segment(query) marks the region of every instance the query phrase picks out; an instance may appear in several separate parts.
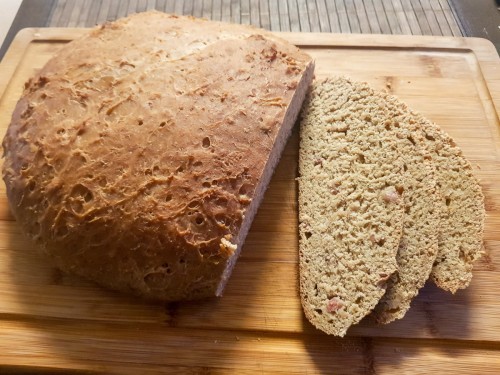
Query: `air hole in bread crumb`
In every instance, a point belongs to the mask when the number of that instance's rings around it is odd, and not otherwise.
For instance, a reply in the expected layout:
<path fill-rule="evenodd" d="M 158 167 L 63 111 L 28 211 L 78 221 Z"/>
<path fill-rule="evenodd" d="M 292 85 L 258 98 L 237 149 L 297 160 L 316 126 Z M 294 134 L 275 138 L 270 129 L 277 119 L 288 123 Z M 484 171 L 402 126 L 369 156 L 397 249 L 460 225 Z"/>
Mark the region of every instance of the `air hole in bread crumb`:
<path fill-rule="evenodd" d="M 73 212 L 77 214 L 81 214 L 83 211 L 83 205 L 81 201 L 79 200 L 73 200 L 70 204 L 70 206 Z"/>
<path fill-rule="evenodd" d="M 425 137 L 426 139 L 431 141 L 435 141 L 435 138 L 432 136 L 428 134 L 426 134 Z"/>
<path fill-rule="evenodd" d="M 451 200 L 449 197 L 445 199 L 447 200 L 445 201 L 446 205 L 446 206 L 450 206 L 451 202 Z"/>
<path fill-rule="evenodd" d="M 81 184 L 76 184 L 73 188 L 71 192 L 71 196 L 75 198 L 82 197 L 85 202 L 89 202 L 93 200 L 93 195 L 90 189 L 89 189 L 85 186 Z"/>
<path fill-rule="evenodd" d="M 36 182 L 32 180 L 28 183 L 28 186 L 27 186 L 29 190 L 30 192 L 31 190 L 31 192 L 35 190 L 36 186 Z"/>
<path fill-rule="evenodd" d="M 205 188 L 209 188 L 211 187 L 211 183 L 207 181 L 206 181 L 202 183 L 202 186 Z"/>
<path fill-rule="evenodd" d="M 222 197 L 218 197 L 214 202 L 217 206 L 223 207 L 227 207 L 226 206 L 228 202 L 227 198 Z"/>
<path fill-rule="evenodd" d="M 198 206 L 199 208 L 199 201 L 195 201 L 197 200 L 193 201 L 188 204 L 188 208 L 193 209 L 197 208 Z"/>
<path fill-rule="evenodd" d="M 168 202 L 172 200 L 172 194 L 167 194 L 167 196 L 165 198 L 165 202 Z"/>
<path fill-rule="evenodd" d="M 198 216 L 195 220 L 195 223 L 198 225 L 202 225 L 204 222 L 205 221 L 203 217 L 202 216 Z"/>
<path fill-rule="evenodd" d="M 85 133 L 85 129 L 82 128 L 78 130 L 77 135 L 77 136 L 81 136 Z"/>
<path fill-rule="evenodd" d="M 142 119 L 138 119 L 138 120 L 137 124 L 140 126 L 142 126 L 144 123 Z"/>
<path fill-rule="evenodd" d="M 218 213 L 220 214 L 216 214 L 214 218 L 215 218 L 216 222 L 220 225 L 227 227 L 229 227 L 229 221 L 224 214 Z"/>
<path fill-rule="evenodd" d="M 164 121 L 160 123 L 159 126 L 161 128 L 163 128 L 166 124 L 166 122 Z"/>
<path fill-rule="evenodd" d="M 403 170 L 406 172 L 408 169 L 407 165 L 405 163 L 403 166 Z"/>
<path fill-rule="evenodd" d="M 250 184 L 244 184 L 240 187 L 239 192 L 240 195 L 245 195 L 249 193 L 251 191 L 252 187 Z"/>
<path fill-rule="evenodd" d="M 186 263 L 186 260 L 185 259 L 181 257 L 179 260 L 179 263 L 182 264 Z"/>
<path fill-rule="evenodd" d="M 202 144 L 203 148 L 207 148 L 210 147 L 211 143 L 210 139 L 209 137 L 205 137 L 204 139 L 203 137 Z"/>
<path fill-rule="evenodd" d="M 391 124 L 390 123 L 386 123 L 385 125 L 385 129 L 387 130 L 391 130 Z"/>
<path fill-rule="evenodd" d="M 57 130 L 57 134 L 63 134 L 67 131 L 63 128 L 61 128 Z"/>
<path fill-rule="evenodd" d="M 199 167 L 203 165 L 204 164 L 200 161 L 197 161 L 193 163 L 194 168 L 195 167 Z"/>
<path fill-rule="evenodd" d="M 105 176 L 101 176 L 98 180 L 98 182 L 99 186 L 104 187 L 107 185 L 107 178 Z"/>
<path fill-rule="evenodd" d="M 459 259 L 464 262 L 466 262 L 467 261 L 465 252 L 462 246 L 460 246 L 459 249 Z"/>
<path fill-rule="evenodd" d="M 178 173 L 182 173 L 184 170 L 184 166 L 182 165 L 180 166 L 176 169 L 177 174 Z"/>
<path fill-rule="evenodd" d="M 152 170 L 148 168 L 144 170 L 144 174 L 147 176 L 152 176 Z"/>
<path fill-rule="evenodd" d="M 310 232 L 305 232 L 305 236 L 307 240 L 308 239 L 312 236 L 312 233 Z"/>
<path fill-rule="evenodd" d="M 322 313 L 324 312 L 320 309 L 315 309 L 314 311 L 320 315 L 324 314 Z"/>
<path fill-rule="evenodd" d="M 416 145 L 416 143 L 414 139 L 412 138 L 414 137 L 409 136 L 408 139 L 415 147 Z"/>
<path fill-rule="evenodd" d="M 364 164 L 366 163 L 365 156 L 362 154 L 358 154 L 358 162 Z"/>

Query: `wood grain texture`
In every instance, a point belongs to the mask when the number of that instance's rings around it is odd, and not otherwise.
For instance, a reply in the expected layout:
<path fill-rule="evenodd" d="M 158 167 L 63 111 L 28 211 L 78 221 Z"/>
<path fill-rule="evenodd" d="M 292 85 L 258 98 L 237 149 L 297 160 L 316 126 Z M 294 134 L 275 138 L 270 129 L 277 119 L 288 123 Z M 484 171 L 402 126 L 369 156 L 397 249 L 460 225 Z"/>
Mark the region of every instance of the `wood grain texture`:
<path fill-rule="evenodd" d="M 358 15 L 354 0 L 343 0 L 344 4 L 345 2 L 345 7 L 348 21 L 350 28 L 350 32 L 358 34 L 362 32 L 359 15 Z"/>
<path fill-rule="evenodd" d="M 4 184 L 0 187 L 0 370 L 34 372 L 38 369 L 94 371 L 121 374 L 150 373 L 233 373 L 308 374 L 331 373 L 354 374 L 500 373 L 500 367 L 500 187 L 500 126 L 498 115 L 500 104 L 500 64 L 494 47 L 488 42 L 478 39 L 397 36 L 279 33 L 315 57 L 317 78 L 341 74 L 369 82 L 375 89 L 388 89 L 449 132 L 472 162 L 485 194 L 487 217 L 484 241 L 485 256 L 476 264 L 471 287 L 452 296 L 429 284 L 423 289 L 405 318 L 390 325 L 379 327 L 366 320 L 351 329 L 345 339 L 329 337 L 316 330 L 304 319 L 298 295 L 296 190 L 298 133 L 292 135 L 254 222 L 233 275 L 222 298 L 183 303 L 153 304 L 104 290 L 84 280 L 61 273 L 35 251 L 9 213 Z M 82 34 L 81 29 L 28 29 L 19 34 L 0 66 L 0 133 L 4 133 L 25 81 L 65 43 Z"/>
<path fill-rule="evenodd" d="M 279 24 L 280 22 L 280 31 L 284 31 L 287 32 L 291 31 L 290 28 L 290 20 L 288 12 L 288 4 L 287 0 L 278 0 Z"/>
<path fill-rule="evenodd" d="M 287 0 L 289 13 L 290 25 L 290 31 L 295 32 L 299 32 L 302 30 L 300 29 L 299 12 L 297 2 L 296 0 Z"/>

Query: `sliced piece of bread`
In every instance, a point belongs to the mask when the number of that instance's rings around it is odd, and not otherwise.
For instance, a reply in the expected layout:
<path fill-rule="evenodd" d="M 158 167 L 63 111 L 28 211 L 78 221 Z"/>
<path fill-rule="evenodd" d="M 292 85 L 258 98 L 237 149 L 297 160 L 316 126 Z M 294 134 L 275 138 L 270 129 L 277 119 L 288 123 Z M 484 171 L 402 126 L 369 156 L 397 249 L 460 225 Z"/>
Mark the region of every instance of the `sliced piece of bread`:
<path fill-rule="evenodd" d="M 437 126 L 419 114 L 413 113 L 413 119 L 423 130 L 427 148 L 431 153 L 436 169 L 436 177 L 444 211 L 441 217 L 438 254 L 431 275 L 432 280 L 441 288 L 453 293 L 468 286 L 472 278 L 473 263 L 481 257 L 483 245 L 482 241 L 485 215 L 484 198 L 479 182 L 473 173 L 472 167 L 452 138 Z"/>
<path fill-rule="evenodd" d="M 411 302 L 428 279 L 438 250 L 438 244 L 439 222 L 442 212 L 440 196 L 437 191 L 434 164 L 431 159 L 421 127 L 415 121 L 409 108 L 396 98 L 385 93 L 374 93 L 373 101 L 377 102 L 381 100 L 386 101 L 386 112 L 380 121 L 386 121 L 390 118 L 394 122 L 398 123 L 398 136 L 402 138 L 399 144 L 403 157 L 405 173 L 404 177 L 405 185 L 404 203 L 405 207 L 405 218 L 402 235 L 397 256 L 398 272 L 393 274 L 388 281 L 387 290 L 374 311 L 372 315 L 378 322 L 386 324 L 403 317 L 410 307 Z M 359 90 L 366 85 L 357 84 Z"/>
<path fill-rule="evenodd" d="M 433 166 L 431 160 L 423 159 L 421 153 L 409 152 L 405 157 L 405 166 L 407 170 L 405 174 L 405 220 L 403 228 L 403 234 L 400 242 L 397 256 L 398 272 L 392 275 L 388 282 L 387 291 L 375 309 L 373 315 L 378 322 L 386 324 L 403 317 L 409 309 L 411 302 L 428 279 L 438 250 L 438 228 L 440 216 L 439 203 L 439 197 L 436 191 Z M 414 133 L 412 139 L 417 138 Z"/>
<path fill-rule="evenodd" d="M 394 136 L 393 123 L 390 119 L 384 122 L 378 121 L 384 114 L 386 110 L 384 101 L 375 102 L 371 91 L 366 87 L 358 87 L 343 79 L 321 81 L 313 86 L 302 114 L 299 160 L 299 226 L 300 292 L 305 315 L 313 325 L 327 333 L 343 336 L 351 325 L 357 323 L 373 309 L 385 292 L 387 281 L 397 268 L 396 255 L 401 236 L 404 212 L 403 197 L 403 169 L 398 138 Z"/>

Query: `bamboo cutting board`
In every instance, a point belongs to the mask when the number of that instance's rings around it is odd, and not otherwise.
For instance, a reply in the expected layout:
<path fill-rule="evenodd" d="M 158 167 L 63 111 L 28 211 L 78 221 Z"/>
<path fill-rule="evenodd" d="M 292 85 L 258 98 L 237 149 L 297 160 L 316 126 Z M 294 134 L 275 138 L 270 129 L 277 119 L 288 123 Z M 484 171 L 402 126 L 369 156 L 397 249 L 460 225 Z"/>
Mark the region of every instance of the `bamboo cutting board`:
<path fill-rule="evenodd" d="M 500 125 L 498 115 L 500 104 L 500 63 L 494 46 L 485 40 L 463 38 L 283 33 L 283 37 L 300 46 L 316 58 L 316 77 L 341 74 L 369 82 L 374 88 L 389 90 L 442 127 L 453 136 L 475 167 L 486 198 L 487 219 L 484 240 L 486 254 L 476 265 L 471 287 L 452 296 L 429 284 L 424 288 L 403 320 L 381 327 L 364 322 L 350 330 L 347 338 L 330 337 L 314 329 L 303 316 L 298 295 L 296 186 L 298 142 L 297 132 L 292 136 L 260 209 L 223 298 L 196 302 L 155 305 L 103 290 L 83 280 L 62 274 L 34 252 L 31 244 L 24 238 L 9 212 L 3 183 L 0 190 L 0 371 L 70 370 L 125 374 L 154 373 L 250 374 L 255 372 L 278 374 L 355 374 L 500 373 L 500 168 Z M 0 66 L 0 130 L 2 137 L 26 80 L 64 44 L 83 33 L 83 29 L 26 29 L 18 35 Z"/>

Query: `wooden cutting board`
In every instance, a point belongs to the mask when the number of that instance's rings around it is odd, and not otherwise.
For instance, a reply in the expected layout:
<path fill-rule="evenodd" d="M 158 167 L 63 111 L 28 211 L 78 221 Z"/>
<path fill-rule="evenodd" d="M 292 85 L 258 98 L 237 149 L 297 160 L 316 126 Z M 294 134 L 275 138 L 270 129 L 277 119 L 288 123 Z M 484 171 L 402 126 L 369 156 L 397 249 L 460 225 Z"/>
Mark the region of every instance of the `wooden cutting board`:
<path fill-rule="evenodd" d="M 405 318 L 390 325 L 379 327 L 363 322 L 342 339 L 328 336 L 314 329 L 303 317 L 298 295 L 297 274 L 297 195 L 296 188 L 298 136 L 296 131 L 289 143 L 256 218 L 223 298 L 196 302 L 155 305 L 103 290 L 83 280 L 62 274 L 34 252 L 33 246 L 24 238 L 8 210 L 3 183 L 0 190 L 0 363 L 0 371 L 79 370 L 125 374 L 169 372 L 173 373 L 232 374 L 236 373 L 333 374 L 500 373 L 500 131 L 498 113 L 500 106 L 500 62 L 493 45 L 482 39 L 401 36 L 288 33 L 281 36 L 300 46 L 316 58 L 316 77 L 340 74 L 367 81 L 375 88 L 389 90 L 440 125 L 454 137 L 474 166 L 486 197 L 485 256 L 476 264 L 471 287 L 452 296 L 429 284 L 423 289 Z M 0 66 L 0 129 L 2 138 L 25 81 L 63 45 L 83 33 L 83 29 L 25 29 L 17 36 Z"/>

